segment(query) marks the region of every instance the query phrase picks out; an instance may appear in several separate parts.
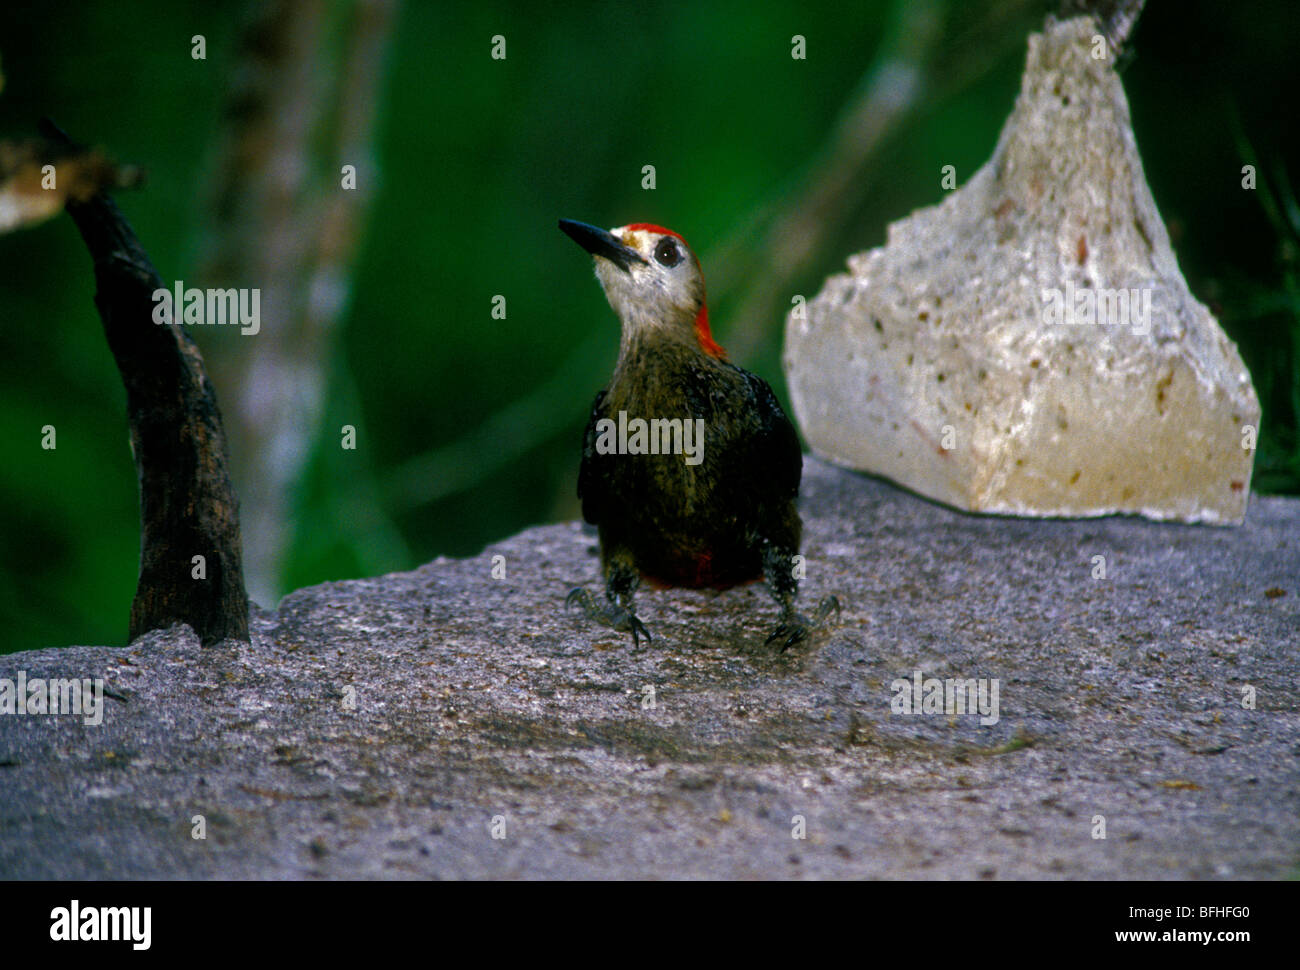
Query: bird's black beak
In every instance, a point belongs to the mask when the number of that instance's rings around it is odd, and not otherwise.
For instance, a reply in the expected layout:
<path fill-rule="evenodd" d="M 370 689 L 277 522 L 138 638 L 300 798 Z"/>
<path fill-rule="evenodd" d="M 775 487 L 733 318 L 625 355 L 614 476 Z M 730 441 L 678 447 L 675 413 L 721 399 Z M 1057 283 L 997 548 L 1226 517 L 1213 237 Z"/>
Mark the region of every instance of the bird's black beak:
<path fill-rule="evenodd" d="M 635 263 L 644 264 L 648 262 L 637 251 L 623 244 L 608 231 L 588 224 L 566 219 L 560 219 L 558 224 L 560 229 L 592 255 L 607 259 L 625 272 L 629 271 L 631 265 Z"/>

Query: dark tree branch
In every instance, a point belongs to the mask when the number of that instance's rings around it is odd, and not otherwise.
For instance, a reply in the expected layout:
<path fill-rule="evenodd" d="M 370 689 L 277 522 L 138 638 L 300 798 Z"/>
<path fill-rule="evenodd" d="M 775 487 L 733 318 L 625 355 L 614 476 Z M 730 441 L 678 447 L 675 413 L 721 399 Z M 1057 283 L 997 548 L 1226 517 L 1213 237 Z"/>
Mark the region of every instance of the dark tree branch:
<path fill-rule="evenodd" d="M 1061 0 L 1058 10 L 1059 19 L 1064 19 L 1085 14 L 1093 16 L 1101 26 L 1113 48 L 1118 53 L 1124 50 L 1145 4 L 1146 0 Z"/>
<path fill-rule="evenodd" d="M 228 637 L 248 642 L 248 604 L 244 586 L 237 504 L 227 469 L 226 446 L 219 410 L 198 349 L 181 324 L 160 325 L 153 322 L 153 292 L 165 286 L 120 210 L 106 194 L 99 194 L 85 202 L 69 202 L 67 208 L 92 256 L 97 287 L 95 300 L 109 345 L 126 388 L 131 441 L 140 487 L 142 534 L 140 576 L 128 623 L 130 640 L 177 622 L 189 624 L 206 647 Z M 42 134 L 53 141 L 69 139 L 48 120 L 41 121 Z M 195 556 L 204 556 L 206 578 L 193 578 Z"/>

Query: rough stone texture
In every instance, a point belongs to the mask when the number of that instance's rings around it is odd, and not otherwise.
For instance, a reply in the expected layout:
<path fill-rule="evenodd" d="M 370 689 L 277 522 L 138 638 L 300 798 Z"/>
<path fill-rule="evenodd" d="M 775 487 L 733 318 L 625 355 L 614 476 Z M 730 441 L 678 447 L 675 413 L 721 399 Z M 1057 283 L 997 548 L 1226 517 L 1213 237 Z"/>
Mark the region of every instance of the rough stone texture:
<path fill-rule="evenodd" d="M 849 259 L 850 274 L 830 278 L 821 293 L 787 320 L 785 364 L 795 414 L 812 449 L 836 463 L 877 473 L 957 508 L 1018 515 L 1091 516 L 1121 511 L 1163 519 L 1237 524 L 1245 514 L 1254 452 L 1243 447 L 1243 426 L 1258 428 L 1260 410 L 1248 372 L 1211 314 L 1188 292 L 1142 171 L 1122 87 L 1107 58 L 1093 58 L 1095 26 L 1086 17 L 1057 24 L 1031 38 L 1021 93 L 991 160 L 938 206 L 917 212 L 890 227 L 886 246 Z M 1089 300 L 1120 289 L 1152 302 L 1146 327 L 1137 321 L 1082 324 Z M 1054 289 L 1063 305 L 1044 299 Z"/>
<path fill-rule="evenodd" d="M 535 528 L 466 560 L 438 560 L 413 572 L 312 587 L 287 596 L 277 612 L 254 611 L 252 646 L 202 648 L 185 626 L 149 635 L 129 648 L 75 647 L 0 656 L 0 676 L 104 676 L 113 694 L 99 728 L 65 716 L 0 716 L 0 878 L 264 877 L 1283 877 L 1300 863 L 1300 501 L 1257 497 L 1240 531 L 1120 519 L 1042 522 L 962 515 L 873 480 L 808 460 L 802 501 L 807 523 L 805 603 L 834 591 L 847 605 L 840 626 L 781 657 L 762 646 L 776 612 L 760 588 L 642 593 L 639 610 L 656 637 L 652 649 L 633 655 L 627 641 L 560 609 L 573 582 L 596 582 L 595 539 L 574 524 Z M 929 677 L 999 677 L 1001 721 L 983 728 L 976 717 L 892 715 L 890 683 L 920 670 Z M 207 841 L 191 839 L 193 815 L 207 817 Z M 791 839 L 793 816 L 806 817 L 807 839 Z M 506 817 L 506 839 L 488 837 L 496 815 Z M 1094 815 L 1106 816 L 1106 840 L 1092 839 Z M 1106 579 L 1094 579 L 1092 556 L 1106 557 Z M 505 556 L 506 578 L 491 578 L 494 556 Z M 1253 711 L 1240 703 L 1245 685 L 1257 690 Z M 642 707 L 648 684 L 656 688 L 656 708 Z"/>

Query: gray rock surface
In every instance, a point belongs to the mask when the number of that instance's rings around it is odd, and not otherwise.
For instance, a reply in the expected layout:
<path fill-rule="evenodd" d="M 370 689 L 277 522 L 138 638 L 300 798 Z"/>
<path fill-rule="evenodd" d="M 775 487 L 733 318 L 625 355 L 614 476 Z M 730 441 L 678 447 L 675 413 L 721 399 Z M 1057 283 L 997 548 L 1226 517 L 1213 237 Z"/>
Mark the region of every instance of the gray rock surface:
<path fill-rule="evenodd" d="M 1253 496 L 1245 527 L 1220 529 L 1125 519 L 1026 521 L 965 515 L 809 458 L 802 501 L 807 523 L 805 605 L 833 591 L 847 606 L 839 626 L 781 657 L 762 646 L 776 612 L 759 586 L 723 592 L 642 592 L 639 612 L 657 638 L 646 652 L 560 608 L 570 584 L 596 584 L 595 538 L 573 524 L 533 528 L 468 560 L 441 559 L 409 573 L 316 586 L 291 594 L 276 612 L 255 611 L 253 645 L 203 650 L 186 627 L 149 635 L 128 648 L 74 647 L 0 656 L 0 677 L 103 676 L 111 693 L 100 727 L 70 716 L 0 715 L 0 876 L 7 878 L 678 877 L 1284 877 L 1300 863 L 1300 501 Z M 998 678 L 1001 717 L 892 714 L 890 683 L 920 669 L 927 677 Z M 206 841 L 191 838 L 195 814 L 206 818 Z M 490 837 L 493 817 L 504 817 L 504 839 Z M 1106 579 L 1094 578 L 1094 556 L 1105 556 Z M 1243 687 L 1255 688 L 1255 709 L 1242 707 Z M 791 838 L 797 815 L 806 821 L 806 839 Z M 504 556 L 505 578 L 492 578 L 494 556 Z M 1095 816 L 1105 816 L 1106 839 L 1094 839 Z"/>

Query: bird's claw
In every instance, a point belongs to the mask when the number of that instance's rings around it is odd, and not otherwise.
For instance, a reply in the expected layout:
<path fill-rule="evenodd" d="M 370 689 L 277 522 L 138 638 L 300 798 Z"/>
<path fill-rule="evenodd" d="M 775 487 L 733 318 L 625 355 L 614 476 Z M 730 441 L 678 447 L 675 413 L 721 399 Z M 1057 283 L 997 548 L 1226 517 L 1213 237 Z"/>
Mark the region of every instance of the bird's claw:
<path fill-rule="evenodd" d="M 829 616 L 831 612 L 835 613 L 837 623 L 840 621 L 842 612 L 841 604 L 836 596 L 832 595 L 828 595 L 822 599 L 814 613 L 814 623 L 820 625 Z"/>
<path fill-rule="evenodd" d="M 782 653 L 804 640 L 824 623 L 827 617 L 834 611 L 837 622 L 841 614 L 841 605 L 835 596 L 831 595 L 824 598 L 818 605 L 811 618 L 793 611 L 783 615 L 776 629 L 765 641 L 766 646 L 778 641 L 782 642 L 777 652 Z"/>
<path fill-rule="evenodd" d="M 573 606 L 575 603 L 581 605 L 585 612 L 593 607 L 593 602 L 589 591 L 581 587 L 576 587 L 567 594 L 565 600 L 566 609 Z"/>
<path fill-rule="evenodd" d="M 647 628 L 631 610 L 617 603 L 609 601 L 599 605 L 586 588 L 578 587 L 570 591 L 565 598 L 566 608 L 577 605 L 581 608 L 586 617 L 614 630 L 631 634 L 635 652 L 642 636 L 648 642 L 653 639 Z"/>

